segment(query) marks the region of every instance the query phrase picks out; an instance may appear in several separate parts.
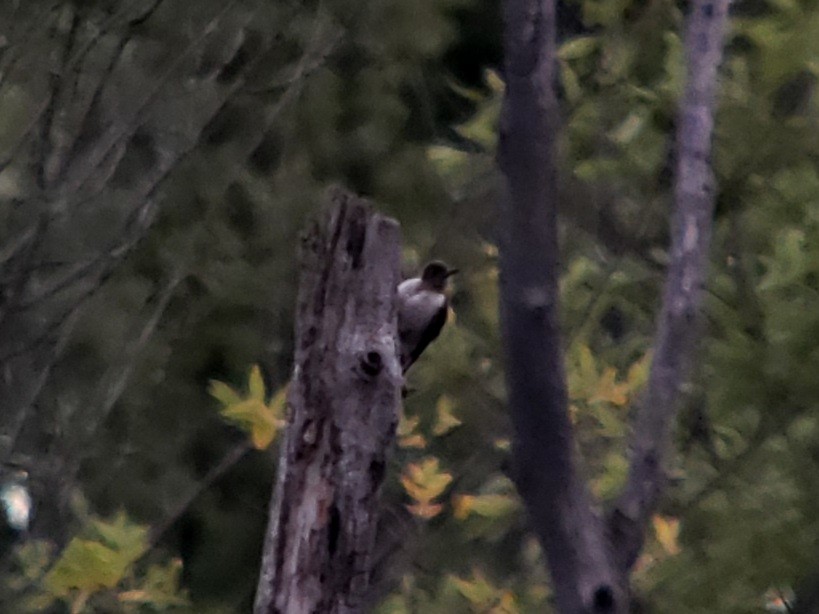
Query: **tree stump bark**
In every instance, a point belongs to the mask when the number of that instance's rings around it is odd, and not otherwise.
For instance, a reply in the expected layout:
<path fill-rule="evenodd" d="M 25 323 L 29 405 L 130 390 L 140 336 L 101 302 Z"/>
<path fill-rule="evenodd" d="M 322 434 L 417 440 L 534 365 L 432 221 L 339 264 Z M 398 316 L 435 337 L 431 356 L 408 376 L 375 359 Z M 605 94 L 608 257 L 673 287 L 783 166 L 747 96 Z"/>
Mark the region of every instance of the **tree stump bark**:
<path fill-rule="evenodd" d="M 387 454 L 394 440 L 403 377 L 397 355 L 397 316 L 394 292 L 400 280 L 400 227 L 396 221 L 373 212 L 367 203 L 337 188 L 330 193 L 331 206 L 323 224 L 316 223 L 305 235 L 302 246 L 302 275 L 297 308 L 295 362 L 288 398 L 288 424 L 279 463 L 254 610 L 255 614 L 282 613 L 295 614 L 359 612 L 366 609 L 371 575 L 371 556 L 376 531 L 378 494 L 385 475 Z"/>

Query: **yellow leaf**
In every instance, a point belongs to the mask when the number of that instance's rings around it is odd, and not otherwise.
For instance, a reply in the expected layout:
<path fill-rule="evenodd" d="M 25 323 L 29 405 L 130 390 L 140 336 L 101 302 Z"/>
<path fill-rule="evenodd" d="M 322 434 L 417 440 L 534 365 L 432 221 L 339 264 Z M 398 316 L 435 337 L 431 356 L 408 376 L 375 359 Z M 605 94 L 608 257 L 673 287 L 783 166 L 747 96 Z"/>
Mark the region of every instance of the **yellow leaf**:
<path fill-rule="evenodd" d="M 423 503 L 418 503 L 406 506 L 409 511 L 414 515 L 423 519 L 428 520 L 436 516 L 443 510 L 443 504 L 434 504 L 425 502 Z"/>
<path fill-rule="evenodd" d="M 620 406 L 624 405 L 627 401 L 628 384 L 616 384 L 616 370 L 611 367 L 607 367 L 600 376 L 595 389 L 589 399 L 589 403 L 602 402 L 606 402 Z"/>
<path fill-rule="evenodd" d="M 447 395 L 441 395 L 436 404 L 436 421 L 433 427 L 433 433 L 437 436 L 441 436 L 449 432 L 453 429 L 462 424 L 461 420 L 455 417 L 453 413 L 454 403 L 453 399 Z"/>
<path fill-rule="evenodd" d="M 469 506 L 469 511 L 479 516 L 490 518 L 497 518 L 506 516 L 520 509 L 520 505 L 517 499 L 511 496 L 502 494 L 485 494 L 472 497 Z"/>
<path fill-rule="evenodd" d="M 148 603 L 151 596 L 149 592 L 144 590 L 136 589 L 134 590 L 124 591 L 118 594 L 118 599 L 123 602 L 131 602 Z"/>
<path fill-rule="evenodd" d="M 430 492 L 437 493 L 433 496 L 439 496 L 451 482 L 453 478 L 451 474 L 447 472 L 439 470 L 439 462 L 437 458 L 432 457 L 422 460 L 420 466 L 420 472 L 415 471 L 414 477 L 418 482 L 425 485 Z"/>
<path fill-rule="evenodd" d="M 660 544 L 666 553 L 673 556 L 680 553 L 681 551 L 678 541 L 680 526 L 680 522 L 678 518 L 665 517 L 658 515 L 652 516 L 652 523 L 657 540 Z"/>
<path fill-rule="evenodd" d="M 452 499 L 453 514 L 456 519 L 462 520 L 468 517 L 472 508 L 472 504 L 476 497 L 472 495 L 454 495 Z"/>
<path fill-rule="evenodd" d="M 265 392 L 265 387 L 261 372 L 259 365 L 254 365 L 251 370 L 248 380 L 249 397 L 252 399 L 263 403 L 266 395 Z"/>
<path fill-rule="evenodd" d="M 397 430 L 397 435 L 400 437 L 404 437 L 413 433 L 421 420 L 418 416 L 413 416 L 409 417 L 404 413 L 400 418 Z"/>
<path fill-rule="evenodd" d="M 499 252 L 497 246 L 494 244 L 484 241 L 481 245 L 481 250 L 487 257 L 492 258 L 497 258 Z"/>
<path fill-rule="evenodd" d="M 275 436 L 277 429 L 280 425 L 273 417 L 264 403 L 254 399 L 250 399 L 227 407 L 221 411 L 222 416 L 248 432 L 254 445 L 258 449 L 264 449 L 271 443 Z"/>
<path fill-rule="evenodd" d="M 428 503 L 440 495 L 443 489 L 431 488 L 424 484 L 413 481 L 412 479 L 406 476 L 402 476 L 400 480 L 406 492 L 411 498 L 420 503 Z"/>
<path fill-rule="evenodd" d="M 493 447 L 498 450 L 503 451 L 507 451 L 511 450 L 511 440 L 506 438 L 501 438 L 493 440 Z"/>
<path fill-rule="evenodd" d="M 227 420 L 247 432 L 255 448 L 260 450 L 269 446 L 275 438 L 277 431 L 285 425 L 284 417 L 286 410 L 287 386 L 282 387 L 274 394 L 269 403 L 265 404 L 266 391 L 259 366 L 255 364 L 248 377 L 247 396 L 243 397 L 230 387 L 221 382 L 211 380 L 209 392 L 223 404 L 220 414 Z"/>
<path fill-rule="evenodd" d="M 398 440 L 398 445 L 403 448 L 407 448 L 422 449 L 426 447 L 427 443 L 426 439 L 421 435 L 419 434 L 409 435 L 410 436 L 403 437 Z"/>
<path fill-rule="evenodd" d="M 403 448 L 410 448 L 423 449 L 426 445 L 426 439 L 419 433 L 415 432 L 421 419 L 417 416 L 407 417 L 405 413 L 400 418 L 397 430 L 398 440 L 398 445 Z"/>
<path fill-rule="evenodd" d="M 513 593 L 507 590 L 502 595 L 498 604 L 490 610 L 491 613 L 496 614 L 517 614 L 519 611 Z"/>
<path fill-rule="evenodd" d="M 428 458 L 418 463 L 410 463 L 405 467 L 405 471 L 401 478 L 401 482 L 409 496 L 417 502 L 422 504 L 429 503 L 434 499 L 442 494 L 453 478 L 451 474 L 439 470 L 439 463 L 437 458 Z"/>

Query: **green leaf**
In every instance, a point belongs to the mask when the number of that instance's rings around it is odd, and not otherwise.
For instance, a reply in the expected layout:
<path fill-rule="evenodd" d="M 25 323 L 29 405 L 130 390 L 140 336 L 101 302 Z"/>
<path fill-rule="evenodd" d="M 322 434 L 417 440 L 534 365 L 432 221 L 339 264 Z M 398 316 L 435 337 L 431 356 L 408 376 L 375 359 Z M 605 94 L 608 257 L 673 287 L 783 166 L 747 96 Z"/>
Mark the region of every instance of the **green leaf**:
<path fill-rule="evenodd" d="M 598 48 L 598 41 L 596 37 L 592 36 L 582 36 L 570 40 L 561 45 L 557 54 L 559 59 L 564 60 L 573 60 L 582 58 L 588 56 Z"/>
<path fill-rule="evenodd" d="M 211 380 L 209 383 L 208 393 L 219 401 L 224 405 L 230 405 L 241 401 L 241 396 L 232 388 L 223 382 L 215 380 Z"/>
<path fill-rule="evenodd" d="M 685 80 L 686 67 L 684 57 L 684 53 L 682 41 L 676 33 L 672 32 L 668 32 L 663 36 L 667 46 L 666 59 L 664 65 L 666 78 L 662 88 L 672 96 L 676 100 L 682 96 Z"/>
<path fill-rule="evenodd" d="M 640 133 L 645 125 L 646 115 L 642 110 L 631 113 L 615 128 L 609 133 L 609 138 L 620 145 L 625 145 L 631 143 Z"/>
<path fill-rule="evenodd" d="M 567 61 L 560 61 L 559 66 L 561 83 L 567 99 L 570 103 L 575 103 L 581 99 L 583 92 L 577 74 Z"/>
<path fill-rule="evenodd" d="M 627 477 L 628 469 L 628 463 L 625 457 L 620 451 L 613 451 L 606 459 L 604 465 L 605 470 L 602 475 L 592 481 L 592 489 L 597 497 L 603 499 L 607 499 L 616 495 L 620 490 L 624 484 Z"/>
<path fill-rule="evenodd" d="M 248 381 L 248 385 L 249 395 L 251 399 L 259 401 L 263 403 L 266 395 L 265 387 L 260 368 L 258 365 L 254 365 L 251 370 Z"/>
<path fill-rule="evenodd" d="M 74 538 L 69 543 L 45 579 L 45 584 L 54 595 L 67 596 L 73 589 L 95 591 L 104 588 L 113 588 L 122 580 L 129 566 L 137 558 L 126 553 L 119 552 L 98 541 Z"/>
<path fill-rule="evenodd" d="M 437 436 L 441 436 L 449 432 L 463 423 L 452 413 L 456 402 L 448 395 L 441 395 L 436 404 L 436 421 L 433 427 L 433 433 Z"/>
<path fill-rule="evenodd" d="M 518 512 L 521 508 L 519 500 L 515 497 L 511 495 L 497 494 L 485 494 L 481 495 L 458 495 L 453 498 L 453 512 L 456 518 L 462 519 L 472 514 L 488 518 L 502 518 L 514 513 Z"/>
<path fill-rule="evenodd" d="M 118 600 L 125 604 L 136 604 L 148 606 L 154 609 L 163 609 L 175 606 L 185 606 L 190 604 L 186 595 L 180 591 L 180 583 L 182 567 L 182 561 L 178 559 L 173 559 L 166 564 L 150 566 L 136 588 L 118 593 Z"/>

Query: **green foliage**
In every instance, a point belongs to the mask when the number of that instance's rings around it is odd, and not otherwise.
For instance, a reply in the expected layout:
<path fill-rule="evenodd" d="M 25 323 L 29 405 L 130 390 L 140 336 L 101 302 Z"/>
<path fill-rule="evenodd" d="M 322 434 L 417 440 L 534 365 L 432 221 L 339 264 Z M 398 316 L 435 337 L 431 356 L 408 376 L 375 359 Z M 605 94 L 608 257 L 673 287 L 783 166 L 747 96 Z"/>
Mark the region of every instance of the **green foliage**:
<path fill-rule="evenodd" d="M 114 587 L 121 581 L 129 567 L 142 555 L 147 547 L 147 528 L 130 523 L 124 513 L 120 513 L 109 523 L 99 520 L 94 521 L 89 528 L 89 533 L 95 537 L 88 539 L 75 537 L 70 541 L 51 568 L 44 580 L 47 590 L 56 596 L 65 597 L 73 591 L 87 592 Z"/>
<path fill-rule="evenodd" d="M 154 562 L 141 561 L 149 547 L 147 527 L 135 523 L 122 511 L 108 521 L 92 517 L 85 528 L 58 553 L 47 540 L 32 540 L 20 547 L 15 554 L 16 575 L 7 580 L 7 588 L 20 595 L 13 602 L 18 611 L 44 611 L 61 604 L 69 607 L 71 612 L 86 612 L 109 611 L 125 612 L 178 610 L 190 604 L 184 590 L 180 588 L 181 561 L 177 559 Z"/>

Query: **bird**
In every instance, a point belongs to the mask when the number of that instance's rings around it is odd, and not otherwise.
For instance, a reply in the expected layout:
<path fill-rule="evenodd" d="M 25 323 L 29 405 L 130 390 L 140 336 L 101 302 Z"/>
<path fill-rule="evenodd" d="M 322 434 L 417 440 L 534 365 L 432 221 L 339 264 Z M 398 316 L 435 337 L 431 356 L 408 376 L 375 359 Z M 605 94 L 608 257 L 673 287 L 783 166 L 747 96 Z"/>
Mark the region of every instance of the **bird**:
<path fill-rule="evenodd" d="M 10 470 L 5 466 L 0 469 L 0 557 L 15 544 L 21 541 L 27 533 L 31 521 L 33 504 L 29 488 L 28 472 L 17 468 Z"/>
<path fill-rule="evenodd" d="M 398 313 L 398 328 L 400 347 L 402 372 L 405 373 L 432 341 L 437 338 L 447 320 L 448 300 L 446 293 L 448 278 L 459 271 L 455 269 L 449 269 L 445 263 L 434 259 L 424 267 L 421 276 L 408 279 L 399 284 L 397 291 Z"/>

